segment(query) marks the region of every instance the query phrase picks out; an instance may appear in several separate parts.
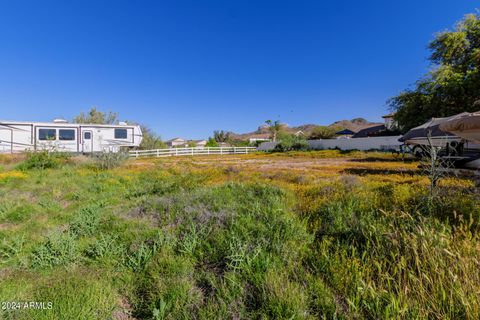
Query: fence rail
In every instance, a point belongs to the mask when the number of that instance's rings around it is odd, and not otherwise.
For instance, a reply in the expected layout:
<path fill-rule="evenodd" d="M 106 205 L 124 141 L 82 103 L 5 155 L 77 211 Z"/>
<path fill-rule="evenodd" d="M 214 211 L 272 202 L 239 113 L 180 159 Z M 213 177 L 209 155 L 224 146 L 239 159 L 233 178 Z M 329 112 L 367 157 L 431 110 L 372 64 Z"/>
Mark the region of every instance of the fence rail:
<path fill-rule="evenodd" d="M 211 155 L 246 154 L 258 151 L 256 147 L 206 147 L 204 148 L 194 147 L 192 148 L 171 148 L 165 149 L 143 150 L 134 150 L 129 152 L 130 157 L 136 158 L 143 157 L 158 157 L 181 156 Z"/>

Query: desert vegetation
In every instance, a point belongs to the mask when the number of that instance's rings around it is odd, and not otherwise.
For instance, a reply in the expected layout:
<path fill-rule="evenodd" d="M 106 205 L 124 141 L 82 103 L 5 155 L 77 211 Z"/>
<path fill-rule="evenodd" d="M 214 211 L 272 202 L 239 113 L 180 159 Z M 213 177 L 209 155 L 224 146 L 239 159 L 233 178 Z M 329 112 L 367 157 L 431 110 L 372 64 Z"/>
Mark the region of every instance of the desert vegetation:
<path fill-rule="evenodd" d="M 125 161 L 54 157 L 47 159 L 0 156 L 0 301 L 42 301 L 54 303 L 50 310 L 20 310 L 1 311 L 4 319 L 319 319 L 397 318 L 476 319 L 480 318 L 479 209 L 478 194 L 473 182 L 452 177 L 439 179 L 434 199 L 429 191 L 430 181 L 415 161 L 403 161 L 385 153 L 328 150 L 235 156 L 130 160 Z"/>

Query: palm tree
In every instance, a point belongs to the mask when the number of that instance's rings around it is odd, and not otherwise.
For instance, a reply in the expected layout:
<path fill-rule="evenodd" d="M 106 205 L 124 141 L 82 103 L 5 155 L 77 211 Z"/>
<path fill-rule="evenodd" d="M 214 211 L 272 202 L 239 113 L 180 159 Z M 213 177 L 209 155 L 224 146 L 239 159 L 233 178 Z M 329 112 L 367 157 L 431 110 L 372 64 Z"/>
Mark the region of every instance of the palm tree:
<path fill-rule="evenodd" d="M 279 120 L 274 121 L 270 120 L 265 121 L 265 122 L 268 126 L 268 128 L 272 136 L 273 143 L 274 142 L 276 142 L 277 136 L 280 131 L 282 127 L 282 125 Z"/>

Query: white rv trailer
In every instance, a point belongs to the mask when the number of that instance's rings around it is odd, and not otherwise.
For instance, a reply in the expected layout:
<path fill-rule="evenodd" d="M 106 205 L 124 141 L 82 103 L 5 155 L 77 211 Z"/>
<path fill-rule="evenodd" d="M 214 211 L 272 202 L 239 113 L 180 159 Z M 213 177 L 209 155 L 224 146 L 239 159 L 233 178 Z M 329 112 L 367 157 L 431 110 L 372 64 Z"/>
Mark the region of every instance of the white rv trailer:
<path fill-rule="evenodd" d="M 117 125 L 80 124 L 70 123 L 64 120 L 55 120 L 52 122 L 32 122 L 0 121 L 0 153 L 13 153 L 38 150 L 52 150 L 66 152 L 83 153 L 106 152 L 118 152 L 121 147 L 134 147 L 139 146 L 142 140 L 142 132 L 140 126 L 128 125 L 124 123 Z"/>

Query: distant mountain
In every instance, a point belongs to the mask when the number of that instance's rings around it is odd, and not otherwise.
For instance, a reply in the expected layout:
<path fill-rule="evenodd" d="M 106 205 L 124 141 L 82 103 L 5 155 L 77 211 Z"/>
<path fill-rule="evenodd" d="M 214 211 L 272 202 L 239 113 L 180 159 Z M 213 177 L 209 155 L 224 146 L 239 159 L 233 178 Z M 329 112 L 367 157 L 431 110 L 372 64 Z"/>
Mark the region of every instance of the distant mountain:
<path fill-rule="evenodd" d="M 370 127 L 383 124 L 383 123 L 374 122 L 370 122 L 363 118 L 355 118 L 351 120 L 343 120 L 337 121 L 329 125 L 329 127 L 339 128 L 338 130 L 348 129 L 354 132 Z M 267 125 L 262 125 L 257 128 L 257 130 L 252 132 L 240 134 L 235 133 L 231 133 L 231 137 L 235 139 L 242 140 L 247 140 L 252 138 L 261 139 L 265 139 L 269 138 L 270 134 Z M 284 131 L 291 133 L 303 132 L 307 137 L 311 132 L 317 125 L 315 124 L 307 124 L 291 127 L 284 123 L 283 127 Z"/>
<path fill-rule="evenodd" d="M 342 129 L 348 129 L 354 132 L 357 132 L 361 130 L 366 128 L 383 124 L 383 123 L 374 122 L 370 122 L 363 118 L 355 118 L 351 120 L 343 120 L 337 121 L 331 124 L 330 127 L 337 127 L 341 130 Z"/>

